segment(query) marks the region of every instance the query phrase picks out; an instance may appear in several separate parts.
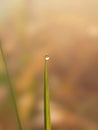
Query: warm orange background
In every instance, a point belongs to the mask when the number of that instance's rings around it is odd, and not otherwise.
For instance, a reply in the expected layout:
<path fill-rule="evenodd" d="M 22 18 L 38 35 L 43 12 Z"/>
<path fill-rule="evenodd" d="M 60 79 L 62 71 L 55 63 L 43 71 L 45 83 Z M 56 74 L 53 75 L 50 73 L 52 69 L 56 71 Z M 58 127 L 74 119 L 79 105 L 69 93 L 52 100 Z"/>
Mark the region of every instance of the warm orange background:
<path fill-rule="evenodd" d="M 51 118 L 52 130 L 98 130 L 98 1 L 96 0 L 0 0 L 0 35 L 10 74 L 13 84 L 17 101 L 17 103 L 20 115 L 24 130 L 43 130 L 43 78 L 44 56 L 47 52 L 50 56 L 50 60 L 48 64 L 49 78 L 50 97 L 51 103 Z M 0 52 L 0 130 L 18 130 L 17 123 L 11 101 L 10 101 L 8 87 L 5 70 L 1 54 Z"/>

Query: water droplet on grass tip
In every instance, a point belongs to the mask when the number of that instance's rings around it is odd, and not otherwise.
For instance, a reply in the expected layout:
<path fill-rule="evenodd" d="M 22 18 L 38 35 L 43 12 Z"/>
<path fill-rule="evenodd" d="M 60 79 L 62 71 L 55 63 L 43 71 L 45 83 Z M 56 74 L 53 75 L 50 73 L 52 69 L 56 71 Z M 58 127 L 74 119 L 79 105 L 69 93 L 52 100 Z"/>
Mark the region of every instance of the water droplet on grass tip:
<path fill-rule="evenodd" d="M 48 54 L 45 55 L 45 59 L 47 62 L 50 58 Z"/>

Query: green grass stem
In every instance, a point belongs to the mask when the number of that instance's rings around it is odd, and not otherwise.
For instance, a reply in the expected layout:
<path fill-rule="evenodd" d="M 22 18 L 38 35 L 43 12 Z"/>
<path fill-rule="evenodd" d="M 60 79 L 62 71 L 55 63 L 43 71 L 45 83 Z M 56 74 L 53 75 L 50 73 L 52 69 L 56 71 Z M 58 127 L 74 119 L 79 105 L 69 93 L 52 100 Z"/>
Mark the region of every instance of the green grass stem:
<path fill-rule="evenodd" d="M 51 126 L 50 115 L 50 106 L 49 93 L 48 80 L 48 76 L 47 63 L 47 59 L 45 59 L 44 72 L 44 126 L 45 130 L 51 130 Z"/>
<path fill-rule="evenodd" d="M 15 111 L 16 116 L 18 124 L 18 126 L 19 130 L 23 130 L 22 127 L 19 115 L 17 107 L 15 98 L 14 94 L 13 87 L 10 77 L 10 75 L 8 69 L 6 60 L 3 49 L 1 43 L 0 44 L 0 48 L 2 57 L 4 64 L 7 78 L 7 80 L 9 87 L 12 100 L 14 109 Z"/>

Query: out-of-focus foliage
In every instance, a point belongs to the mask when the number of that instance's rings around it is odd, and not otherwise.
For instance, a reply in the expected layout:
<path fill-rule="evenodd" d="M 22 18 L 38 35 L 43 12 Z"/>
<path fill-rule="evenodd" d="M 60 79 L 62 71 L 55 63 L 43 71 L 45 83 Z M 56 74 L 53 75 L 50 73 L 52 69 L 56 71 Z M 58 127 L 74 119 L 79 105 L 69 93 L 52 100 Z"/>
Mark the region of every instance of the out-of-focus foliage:
<path fill-rule="evenodd" d="M 49 65 L 49 85 L 50 89 L 51 109 L 52 130 L 98 130 L 98 79 L 97 81 L 98 73 L 98 7 L 98 1 L 96 0 L 54 0 L 0 0 L 0 38 L 2 40 L 4 51 L 6 57 L 9 70 L 14 86 L 16 99 L 24 129 L 28 130 L 29 129 L 38 130 L 43 129 L 43 91 L 44 87 L 43 71 L 44 65 L 43 56 L 48 52 L 51 58 Z M 0 130 L 17 130 L 17 124 L 15 116 L 13 111 L 9 93 L 8 89 L 8 85 L 6 81 L 6 75 L 1 55 L 0 52 Z"/>

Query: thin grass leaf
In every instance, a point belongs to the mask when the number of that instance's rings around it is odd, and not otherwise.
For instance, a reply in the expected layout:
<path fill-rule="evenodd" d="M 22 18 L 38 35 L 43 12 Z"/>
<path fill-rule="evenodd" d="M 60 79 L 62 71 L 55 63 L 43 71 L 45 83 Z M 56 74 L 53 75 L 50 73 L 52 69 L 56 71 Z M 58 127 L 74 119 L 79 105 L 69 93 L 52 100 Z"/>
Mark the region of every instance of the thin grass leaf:
<path fill-rule="evenodd" d="M 50 115 L 50 106 L 49 93 L 48 80 L 48 75 L 47 66 L 47 62 L 49 59 L 49 57 L 47 56 L 45 56 L 45 60 L 44 71 L 44 124 L 45 130 L 51 130 L 51 126 Z"/>
<path fill-rule="evenodd" d="M 10 77 L 9 72 L 7 66 L 6 58 L 5 57 L 4 52 L 0 41 L 0 48 L 2 57 L 5 67 L 6 74 L 7 78 L 7 80 L 9 87 L 12 100 L 14 109 L 15 111 L 16 116 L 18 124 L 18 126 L 19 130 L 24 130 L 22 128 L 21 121 L 20 120 L 18 111 L 15 98 L 13 88 Z"/>

